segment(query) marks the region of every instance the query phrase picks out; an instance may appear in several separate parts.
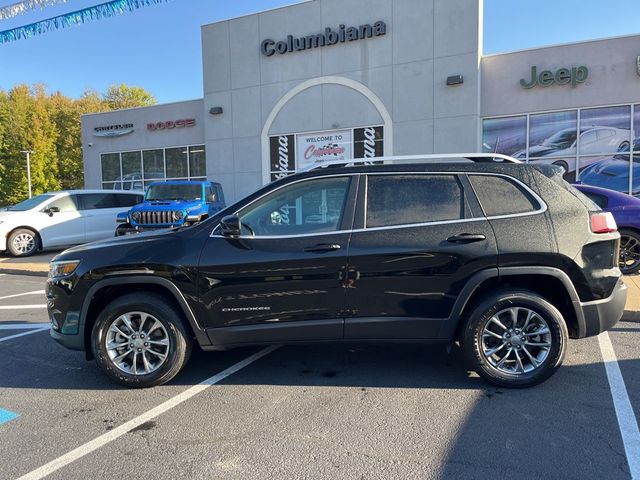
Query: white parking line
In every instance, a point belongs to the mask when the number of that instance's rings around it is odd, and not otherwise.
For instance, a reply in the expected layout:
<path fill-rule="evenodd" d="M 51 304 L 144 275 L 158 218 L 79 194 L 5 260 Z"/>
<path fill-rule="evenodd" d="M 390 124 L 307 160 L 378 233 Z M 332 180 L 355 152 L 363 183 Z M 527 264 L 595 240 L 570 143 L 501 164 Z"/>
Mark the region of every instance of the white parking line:
<path fill-rule="evenodd" d="M 39 329 L 48 328 L 50 324 L 48 323 L 24 323 L 20 324 L 0 324 L 0 330 L 22 330 Z"/>
<path fill-rule="evenodd" d="M 34 329 L 21 333 L 5 337 L 0 338 L 0 342 L 3 342 L 17 338 L 33 334 L 49 330 L 48 326 L 47 328 Z"/>
<path fill-rule="evenodd" d="M 598 336 L 601 351 L 605 366 L 619 427 L 623 442 L 632 480 L 640 480 L 640 433 L 636 419 L 613 347 L 608 333 L 605 332 Z"/>
<path fill-rule="evenodd" d="M 0 310 L 25 309 L 38 309 L 45 308 L 48 306 L 45 304 L 42 305 L 18 305 L 0 306 Z"/>
<path fill-rule="evenodd" d="M 192 387 L 179 394 L 156 407 L 92 440 L 39 468 L 19 478 L 18 480 L 36 480 L 41 479 L 50 474 L 92 452 L 113 441 L 137 427 L 151 420 L 186 401 L 210 387 L 277 349 L 280 346 L 270 346 L 250 356 L 215 375 Z"/>
<path fill-rule="evenodd" d="M 0 301 L 1 300 L 18 297 L 21 296 L 32 295 L 41 294 L 45 294 L 45 290 L 37 290 L 39 291 L 35 291 L 17 294 L 0 297 Z"/>

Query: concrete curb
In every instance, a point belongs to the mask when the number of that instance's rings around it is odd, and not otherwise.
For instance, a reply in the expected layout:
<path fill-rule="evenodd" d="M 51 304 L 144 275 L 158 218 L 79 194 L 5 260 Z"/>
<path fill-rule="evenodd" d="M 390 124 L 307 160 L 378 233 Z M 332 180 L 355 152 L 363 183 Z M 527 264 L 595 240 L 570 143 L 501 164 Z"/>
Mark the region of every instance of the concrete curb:
<path fill-rule="evenodd" d="M 625 322 L 640 323 L 640 311 L 625 310 L 621 319 L 621 321 Z"/>
<path fill-rule="evenodd" d="M 48 272 L 40 271 L 22 270 L 18 269 L 0 268 L 0 273 L 4 274 L 15 275 L 33 276 L 42 277 L 48 277 Z"/>

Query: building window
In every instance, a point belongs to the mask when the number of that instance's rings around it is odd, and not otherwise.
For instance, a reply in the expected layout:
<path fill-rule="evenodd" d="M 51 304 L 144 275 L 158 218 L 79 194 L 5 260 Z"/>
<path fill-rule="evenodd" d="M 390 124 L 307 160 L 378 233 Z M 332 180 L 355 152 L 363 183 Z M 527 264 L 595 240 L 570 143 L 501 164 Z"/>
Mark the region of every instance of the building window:
<path fill-rule="evenodd" d="M 565 169 L 565 180 L 595 185 L 635 195 L 640 195 L 640 155 L 634 155 L 635 150 L 640 153 L 640 105 L 617 105 L 604 107 L 575 109 L 542 113 L 532 113 L 514 116 L 483 119 L 483 151 L 511 155 L 524 161 L 559 165 Z M 636 172 L 635 165 L 639 166 Z"/>
<path fill-rule="evenodd" d="M 206 157 L 204 145 L 176 147 L 163 149 L 141 150 L 101 154 L 102 184 L 104 189 L 131 190 L 141 191 L 154 181 L 175 180 L 206 180 Z"/>

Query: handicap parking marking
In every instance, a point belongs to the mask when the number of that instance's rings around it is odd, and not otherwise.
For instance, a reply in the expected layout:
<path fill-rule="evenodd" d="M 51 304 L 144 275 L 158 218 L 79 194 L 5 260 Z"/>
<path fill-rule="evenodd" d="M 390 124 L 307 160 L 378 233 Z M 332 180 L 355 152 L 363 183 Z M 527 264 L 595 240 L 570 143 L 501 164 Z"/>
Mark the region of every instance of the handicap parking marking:
<path fill-rule="evenodd" d="M 40 295 L 40 294 L 44 295 L 46 291 L 42 290 L 37 290 L 39 291 L 34 291 L 16 294 L 0 297 L 0 300 L 2 300 L 19 297 L 21 296 L 34 295 Z"/>
<path fill-rule="evenodd" d="M 44 328 L 42 327 L 38 329 L 31 329 L 25 332 L 20 333 L 5 337 L 0 337 L 0 343 L 3 342 L 15 339 L 21 337 L 41 332 L 48 331 L 49 327 Z"/>
<path fill-rule="evenodd" d="M 48 323 L 20 323 L 6 324 L 0 323 L 0 330 L 22 330 L 41 329 L 48 328 L 50 324 Z"/>
<path fill-rule="evenodd" d="M 607 332 L 598 335 L 598 339 L 604 363 L 621 435 L 632 480 L 640 480 L 640 431 L 638 425 L 617 359 L 611 340 Z"/>
<path fill-rule="evenodd" d="M 0 425 L 1 425 L 15 419 L 20 416 L 19 415 L 19 414 L 0 408 Z"/>
<path fill-rule="evenodd" d="M 40 304 L 36 305 L 18 305 L 0 306 L 0 310 L 32 309 L 42 309 L 47 308 L 47 304 Z"/>

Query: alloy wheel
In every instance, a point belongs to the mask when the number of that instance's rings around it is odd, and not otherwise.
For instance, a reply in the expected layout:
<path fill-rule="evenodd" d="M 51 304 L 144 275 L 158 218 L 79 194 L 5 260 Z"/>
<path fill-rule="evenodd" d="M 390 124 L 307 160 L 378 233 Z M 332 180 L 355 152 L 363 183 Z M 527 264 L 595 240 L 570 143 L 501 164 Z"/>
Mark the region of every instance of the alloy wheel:
<path fill-rule="evenodd" d="M 640 242 L 634 237 L 627 235 L 622 235 L 621 238 L 620 248 L 619 267 L 623 273 L 627 273 L 635 271 L 640 264 Z"/>
<path fill-rule="evenodd" d="M 22 255 L 28 254 L 32 252 L 36 247 L 36 240 L 34 236 L 28 233 L 20 233 L 14 237 L 12 241 L 12 245 L 15 251 Z"/>
<path fill-rule="evenodd" d="M 511 307 L 498 312 L 486 321 L 482 331 L 482 353 L 486 362 L 499 372 L 514 375 L 528 374 L 539 368 L 548 357 L 552 346 L 552 337 L 550 328 L 544 318 L 533 310 L 523 307 Z"/>
<path fill-rule="evenodd" d="M 142 312 L 130 312 L 122 315 L 113 320 L 105 336 L 106 350 L 111 362 L 120 370 L 130 375 L 147 375 L 156 371 L 164 364 L 168 356 L 170 347 L 170 339 L 167 331 L 162 323 L 152 315 Z"/>

